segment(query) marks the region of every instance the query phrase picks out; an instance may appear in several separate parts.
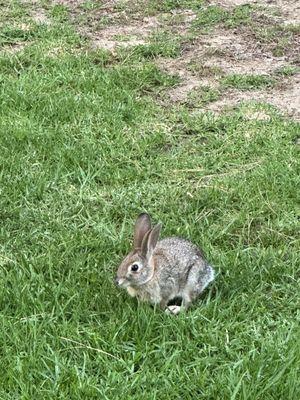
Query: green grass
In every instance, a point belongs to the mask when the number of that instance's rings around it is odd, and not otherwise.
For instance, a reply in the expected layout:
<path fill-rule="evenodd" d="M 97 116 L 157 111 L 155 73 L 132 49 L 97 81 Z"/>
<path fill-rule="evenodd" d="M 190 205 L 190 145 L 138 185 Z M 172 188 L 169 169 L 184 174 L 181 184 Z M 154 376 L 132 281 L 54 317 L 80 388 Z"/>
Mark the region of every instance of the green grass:
<path fill-rule="evenodd" d="M 297 64 L 298 51 L 299 43 L 299 38 L 300 30 L 298 25 L 287 25 L 273 24 L 261 22 L 260 24 L 254 24 L 253 28 L 253 32 L 256 38 L 260 43 L 266 47 L 271 49 L 274 56 L 281 57 L 289 53 L 292 53 Z"/>
<path fill-rule="evenodd" d="M 198 29 L 202 30 L 211 28 L 218 24 L 223 24 L 227 28 L 235 28 L 241 25 L 244 25 L 250 22 L 251 12 L 252 14 L 253 7 L 249 5 L 243 5 L 234 7 L 231 11 L 227 10 L 222 7 L 215 5 L 211 5 L 206 7 L 203 6 L 198 12 L 197 18 L 195 20 L 193 24 L 194 29 Z"/>
<path fill-rule="evenodd" d="M 140 2 L 144 5 L 144 10 L 155 12 L 165 12 L 174 10 L 179 9 L 194 9 L 196 10 L 202 7 L 202 6 L 205 2 L 205 0 L 148 0 L 150 1 Z"/>
<path fill-rule="evenodd" d="M 221 79 L 221 84 L 226 88 L 236 88 L 242 90 L 252 90 L 271 87 L 275 85 L 276 81 L 273 77 L 266 75 L 250 75 L 234 74 L 230 74 Z"/>
<path fill-rule="evenodd" d="M 199 63 L 199 60 L 195 59 L 196 60 L 191 60 L 191 61 L 188 66 L 188 69 L 199 76 L 203 77 L 210 76 L 220 76 L 224 75 L 224 72 L 221 67 L 220 67 L 216 65 L 207 65 Z"/>
<path fill-rule="evenodd" d="M 0 42 L 0 45 L 11 44 L 13 44 L 17 42 L 21 42 L 30 40 L 34 36 L 34 32 L 33 31 L 16 28 L 13 28 L 7 27 L 1 30 Z"/>
<path fill-rule="evenodd" d="M 118 57 L 119 59 L 130 63 L 140 61 L 150 60 L 154 59 L 158 57 L 167 57 L 174 58 L 180 54 L 180 43 L 178 39 L 162 33 L 151 36 L 149 40 L 149 43 L 141 45 L 131 46 L 129 51 L 125 48 L 120 48 L 118 51 Z"/>
<path fill-rule="evenodd" d="M 203 86 L 201 87 L 196 89 L 189 94 L 188 99 L 188 104 L 190 104 L 192 108 L 193 107 L 200 107 L 200 108 L 209 103 L 218 100 L 220 96 L 220 94 L 219 90 L 212 88 L 208 86 Z"/>
<path fill-rule="evenodd" d="M 291 65 L 287 65 L 277 69 L 276 72 L 277 75 L 287 77 L 295 75 L 300 72 L 300 67 Z"/>
<path fill-rule="evenodd" d="M 128 65 L 122 61 L 113 63 L 107 53 L 99 51 L 89 52 L 70 26 L 59 18 L 53 18 L 52 25 L 40 28 L 21 53 L 0 52 L 0 218 L 0 350 L 1 356 L 0 399 L 152 399 L 298 399 L 300 395 L 298 380 L 300 371 L 299 298 L 299 147 L 295 143 L 299 135 L 299 124 L 282 118 L 276 111 L 268 108 L 270 121 L 248 120 L 241 109 L 232 114 L 217 117 L 207 113 L 191 113 L 187 108 L 161 107 L 155 100 L 157 93 L 174 84 L 174 80 L 161 72 L 147 59 Z M 120 261 L 129 249 L 134 219 L 141 210 L 149 211 L 154 219 L 163 221 L 163 235 L 182 235 L 201 245 L 218 274 L 215 282 L 190 311 L 175 318 L 136 301 L 114 287 L 113 277 Z M 2 36 L 8 30 L 0 27 Z"/>

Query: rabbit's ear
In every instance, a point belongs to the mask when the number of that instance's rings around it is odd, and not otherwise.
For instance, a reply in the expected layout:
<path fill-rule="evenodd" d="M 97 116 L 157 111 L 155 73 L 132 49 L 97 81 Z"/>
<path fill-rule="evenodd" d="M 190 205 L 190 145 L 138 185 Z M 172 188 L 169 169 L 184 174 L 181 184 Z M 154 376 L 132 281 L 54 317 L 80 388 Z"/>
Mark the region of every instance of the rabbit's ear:
<path fill-rule="evenodd" d="M 151 229 L 151 222 L 150 217 L 147 213 L 143 213 L 138 216 L 138 217 L 135 224 L 134 231 L 134 249 L 136 249 L 141 248 L 142 244 L 142 242 L 146 233 Z"/>
<path fill-rule="evenodd" d="M 143 241 L 142 239 L 141 250 L 141 254 L 146 258 L 147 258 L 148 250 L 148 240 L 150 235 L 152 231 L 151 228 L 144 236 Z"/>
<path fill-rule="evenodd" d="M 142 253 L 146 258 L 150 258 L 151 255 L 156 246 L 159 236 L 161 228 L 161 224 L 157 224 L 155 227 L 146 234 L 142 243 Z"/>

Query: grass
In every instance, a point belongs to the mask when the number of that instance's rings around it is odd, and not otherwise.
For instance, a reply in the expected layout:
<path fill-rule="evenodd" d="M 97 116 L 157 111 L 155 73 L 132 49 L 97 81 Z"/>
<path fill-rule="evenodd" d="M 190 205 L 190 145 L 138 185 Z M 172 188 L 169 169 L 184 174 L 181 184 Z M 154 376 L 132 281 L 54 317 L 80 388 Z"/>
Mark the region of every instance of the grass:
<path fill-rule="evenodd" d="M 295 66 L 291 65 L 287 65 L 280 68 L 276 71 L 276 75 L 277 73 L 280 77 L 281 76 L 287 77 L 295 75 L 300 72 L 300 67 Z"/>
<path fill-rule="evenodd" d="M 263 49 L 270 49 L 275 57 L 281 57 L 288 54 L 292 54 L 294 58 L 295 63 L 298 64 L 298 53 L 300 29 L 300 24 L 288 24 L 284 25 L 279 23 L 274 17 L 269 9 L 265 7 L 252 5 L 248 4 L 240 5 L 228 10 L 218 5 L 210 5 L 205 3 L 201 5 L 197 11 L 197 17 L 193 22 L 191 32 L 207 33 L 217 26 L 223 27 L 226 29 L 234 29 L 247 30 L 250 40 L 251 36 Z"/>
<path fill-rule="evenodd" d="M 235 74 L 231 74 L 222 78 L 221 82 L 224 88 L 236 88 L 242 90 L 252 90 L 264 88 L 271 87 L 275 85 L 276 81 L 273 77 L 266 75 L 249 75 Z"/>
<path fill-rule="evenodd" d="M 172 11 L 178 9 L 194 9 L 196 10 L 202 7 L 202 6 L 205 2 L 205 0 L 148 0 L 150 1 L 140 2 L 143 4 L 144 8 L 147 12 L 163 12 Z"/>
<path fill-rule="evenodd" d="M 23 40 L 28 44 L 22 51 L 13 54 L 3 50 L 0 54 L 0 217 L 0 346 L 2 369 L 0 376 L 0 398 L 5 399 L 202 399 L 298 399 L 300 395 L 298 382 L 300 361 L 299 304 L 299 147 L 295 143 L 299 135 L 299 124 L 282 118 L 276 110 L 266 109 L 270 116 L 270 121 L 248 120 L 240 109 L 233 114 L 216 117 L 208 113 L 192 113 L 185 107 L 160 107 L 155 100 L 156 93 L 174 84 L 174 80 L 161 72 L 146 58 L 128 66 L 124 61 L 112 63 L 106 52 L 89 50 L 64 19 L 54 18 L 51 25 L 37 28 L 39 33 Z M 163 221 L 163 235 L 182 235 L 201 245 L 218 273 L 217 280 L 189 312 L 174 318 L 135 301 L 114 287 L 113 278 L 118 264 L 130 247 L 133 220 L 142 209 L 150 212 L 154 219 Z M 10 13 L 19 7 L 19 2 L 12 2 Z M 13 16 L 20 23 L 29 15 Z M 2 36 L 8 27 L 1 27 Z"/>
<path fill-rule="evenodd" d="M 118 51 L 118 56 L 119 60 L 122 60 L 130 63 L 139 61 L 148 60 L 152 60 L 158 57 L 167 57 L 174 58 L 180 55 L 180 43 L 178 38 L 170 38 L 169 34 L 163 33 L 152 35 L 149 39 L 149 44 L 142 44 L 134 46 L 130 46 L 130 50 L 121 47 Z"/>
<path fill-rule="evenodd" d="M 198 11 L 198 15 L 193 24 L 194 29 L 208 29 L 213 27 L 218 24 L 223 24 L 227 28 L 235 28 L 241 25 L 244 25 L 250 22 L 251 12 L 252 14 L 253 7 L 249 5 L 243 5 L 234 7 L 234 9 L 229 11 L 219 6 L 215 5 L 211 5 L 206 7 L 203 7 Z"/>
<path fill-rule="evenodd" d="M 192 107 L 200 107 L 200 108 L 209 103 L 218 100 L 220 96 L 220 94 L 219 90 L 212 88 L 208 86 L 203 86 L 199 88 L 198 88 L 190 93 L 189 95 L 188 102 L 191 106 Z"/>
<path fill-rule="evenodd" d="M 220 76 L 224 75 L 224 72 L 221 67 L 220 67 L 216 65 L 207 65 L 199 63 L 199 60 L 195 59 L 196 60 L 191 60 L 191 61 L 188 66 L 188 69 L 199 76 L 203 77 L 212 76 Z"/>
<path fill-rule="evenodd" d="M 253 24 L 253 32 L 256 39 L 263 45 L 268 48 L 271 48 L 273 55 L 277 57 L 281 57 L 289 53 L 294 53 L 295 61 L 297 60 L 298 52 L 297 53 L 300 31 L 299 25 L 285 25 L 266 23 L 263 20 L 259 22 L 261 23 Z"/>

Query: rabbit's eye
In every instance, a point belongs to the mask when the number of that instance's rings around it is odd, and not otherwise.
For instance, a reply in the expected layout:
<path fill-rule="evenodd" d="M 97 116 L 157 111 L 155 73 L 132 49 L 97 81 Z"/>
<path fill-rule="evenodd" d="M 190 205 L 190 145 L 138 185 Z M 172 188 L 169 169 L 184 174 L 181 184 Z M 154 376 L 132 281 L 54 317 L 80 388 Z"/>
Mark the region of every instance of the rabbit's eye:
<path fill-rule="evenodd" d="M 131 270 L 134 272 L 138 271 L 139 267 L 139 265 L 138 264 L 134 264 L 131 266 Z"/>

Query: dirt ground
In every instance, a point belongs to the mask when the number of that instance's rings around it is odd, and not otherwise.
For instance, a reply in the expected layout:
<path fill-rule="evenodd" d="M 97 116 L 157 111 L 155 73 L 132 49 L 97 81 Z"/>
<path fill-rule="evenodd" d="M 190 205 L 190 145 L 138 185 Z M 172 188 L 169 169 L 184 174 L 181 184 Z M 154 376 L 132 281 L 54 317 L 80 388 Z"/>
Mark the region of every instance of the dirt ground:
<path fill-rule="evenodd" d="M 253 101 L 269 103 L 296 120 L 300 120 L 300 73 L 298 68 L 300 64 L 300 0 L 210 0 L 207 6 L 219 6 L 230 12 L 234 7 L 249 4 L 254 5 L 257 11 L 254 12 L 253 23 L 230 28 L 221 23 L 214 25 L 208 32 L 198 31 L 191 36 L 191 29 L 193 22 L 197 17 L 196 11 L 184 9 L 147 15 L 139 3 L 130 2 L 108 1 L 94 9 L 83 8 L 86 2 L 77 0 L 56 0 L 55 3 L 66 6 L 73 21 L 81 35 L 89 38 L 92 47 L 106 49 L 113 53 L 120 47 L 143 45 L 149 43 L 153 34 L 160 32 L 167 32 L 181 39 L 181 51 L 177 58 L 157 57 L 154 61 L 163 71 L 180 77 L 180 84 L 165 93 L 166 98 L 173 103 L 186 103 L 192 93 L 203 87 L 218 91 L 218 97 L 204 105 L 203 108 L 217 113 L 225 109 L 231 108 L 243 102 Z M 222 79 L 231 74 L 275 76 L 277 72 L 286 67 L 293 67 L 296 72 L 277 77 L 277 83 L 271 87 L 254 90 L 239 90 L 239 88 L 223 88 Z M 49 23 L 42 9 L 36 9 L 34 17 L 37 22 Z M 266 38 L 260 37 L 267 31 L 275 28 L 274 34 Z"/>

